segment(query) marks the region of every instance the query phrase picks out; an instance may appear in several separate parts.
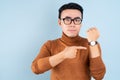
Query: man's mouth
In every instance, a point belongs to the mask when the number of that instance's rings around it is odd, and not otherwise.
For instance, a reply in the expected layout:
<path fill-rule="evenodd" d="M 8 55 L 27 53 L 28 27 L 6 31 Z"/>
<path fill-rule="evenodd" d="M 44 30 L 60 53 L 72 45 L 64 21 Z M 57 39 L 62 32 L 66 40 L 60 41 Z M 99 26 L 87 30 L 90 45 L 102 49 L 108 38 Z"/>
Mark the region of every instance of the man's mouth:
<path fill-rule="evenodd" d="M 75 32 L 77 30 L 67 30 L 70 32 Z"/>

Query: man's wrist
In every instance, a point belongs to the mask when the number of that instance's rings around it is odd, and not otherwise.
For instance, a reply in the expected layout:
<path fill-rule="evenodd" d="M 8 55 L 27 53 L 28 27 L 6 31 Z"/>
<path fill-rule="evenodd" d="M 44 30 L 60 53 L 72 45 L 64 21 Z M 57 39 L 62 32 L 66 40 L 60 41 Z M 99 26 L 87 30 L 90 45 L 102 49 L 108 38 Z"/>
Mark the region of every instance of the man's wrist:
<path fill-rule="evenodd" d="M 89 45 L 93 47 L 94 46 L 98 44 L 98 42 L 96 41 L 92 41 L 88 42 Z"/>

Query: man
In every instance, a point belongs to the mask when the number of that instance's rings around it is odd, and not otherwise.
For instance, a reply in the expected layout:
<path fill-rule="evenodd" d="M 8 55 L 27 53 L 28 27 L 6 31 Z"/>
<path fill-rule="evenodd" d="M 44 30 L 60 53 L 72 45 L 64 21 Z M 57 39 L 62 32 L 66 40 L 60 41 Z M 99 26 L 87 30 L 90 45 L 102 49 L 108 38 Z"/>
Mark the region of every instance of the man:
<path fill-rule="evenodd" d="M 51 80 L 91 80 L 91 77 L 95 77 L 93 78 L 97 80 L 102 80 L 104 76 L 105 72 L 106 69 L 101 57 L 101 52 L 99 42 L 98 44 L 97 40 L 99 37 L 99 31 L 94 27 L 90 28 L 87 32 L 87 38 L 82 38 L 84 37 L 79 36 L 79 32 L 81 28 L 82 24 L 83 14 L 83 8 L 79 5 L 75 3 L 67 3 L 69 4 L 65 4 L 59 8 L 59 18 L 58 23 L 60 26 L 62 30 L 62 37 L 55 40 L 50 40 L 45 43 L 42 47 L 38 55 L 35 59 L 32 64 L 32 71 L 37 74 L 40 74 L 51 69 Z"/>

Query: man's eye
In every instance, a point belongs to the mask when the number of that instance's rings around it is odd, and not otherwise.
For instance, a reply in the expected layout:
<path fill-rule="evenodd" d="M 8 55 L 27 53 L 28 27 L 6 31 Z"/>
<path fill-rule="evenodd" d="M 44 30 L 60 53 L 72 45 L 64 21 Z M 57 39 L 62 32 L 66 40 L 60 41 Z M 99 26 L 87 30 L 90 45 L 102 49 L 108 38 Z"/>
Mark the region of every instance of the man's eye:
<path fill-rule="evenodd" d="M 80 19 L 75 19 L 76 22 L 80 22 Z"/>
<path fill-rule="evenodd" d="M 67 21 L 71 21 L 72 20 L 68 18 L 64 19 Z"/>

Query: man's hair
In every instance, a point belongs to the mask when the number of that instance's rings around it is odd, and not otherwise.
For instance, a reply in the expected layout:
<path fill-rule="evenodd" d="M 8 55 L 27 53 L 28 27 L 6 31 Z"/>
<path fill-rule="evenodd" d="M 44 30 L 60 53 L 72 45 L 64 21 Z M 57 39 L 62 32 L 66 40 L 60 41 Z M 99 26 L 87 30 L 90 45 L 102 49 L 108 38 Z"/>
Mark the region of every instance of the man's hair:
<path fill-rule="evenodd" d="M 59 13 L 58 17 L 60 20 L 62 11 L 66 10 L 67 9 L 75 9 L 80 11 L 82 15 L 82 19 L 83 17 L 83 10 L 82 6 L 76 3 L 67 3 L 69 4 L 65 4 L 59 8 Z"/>

